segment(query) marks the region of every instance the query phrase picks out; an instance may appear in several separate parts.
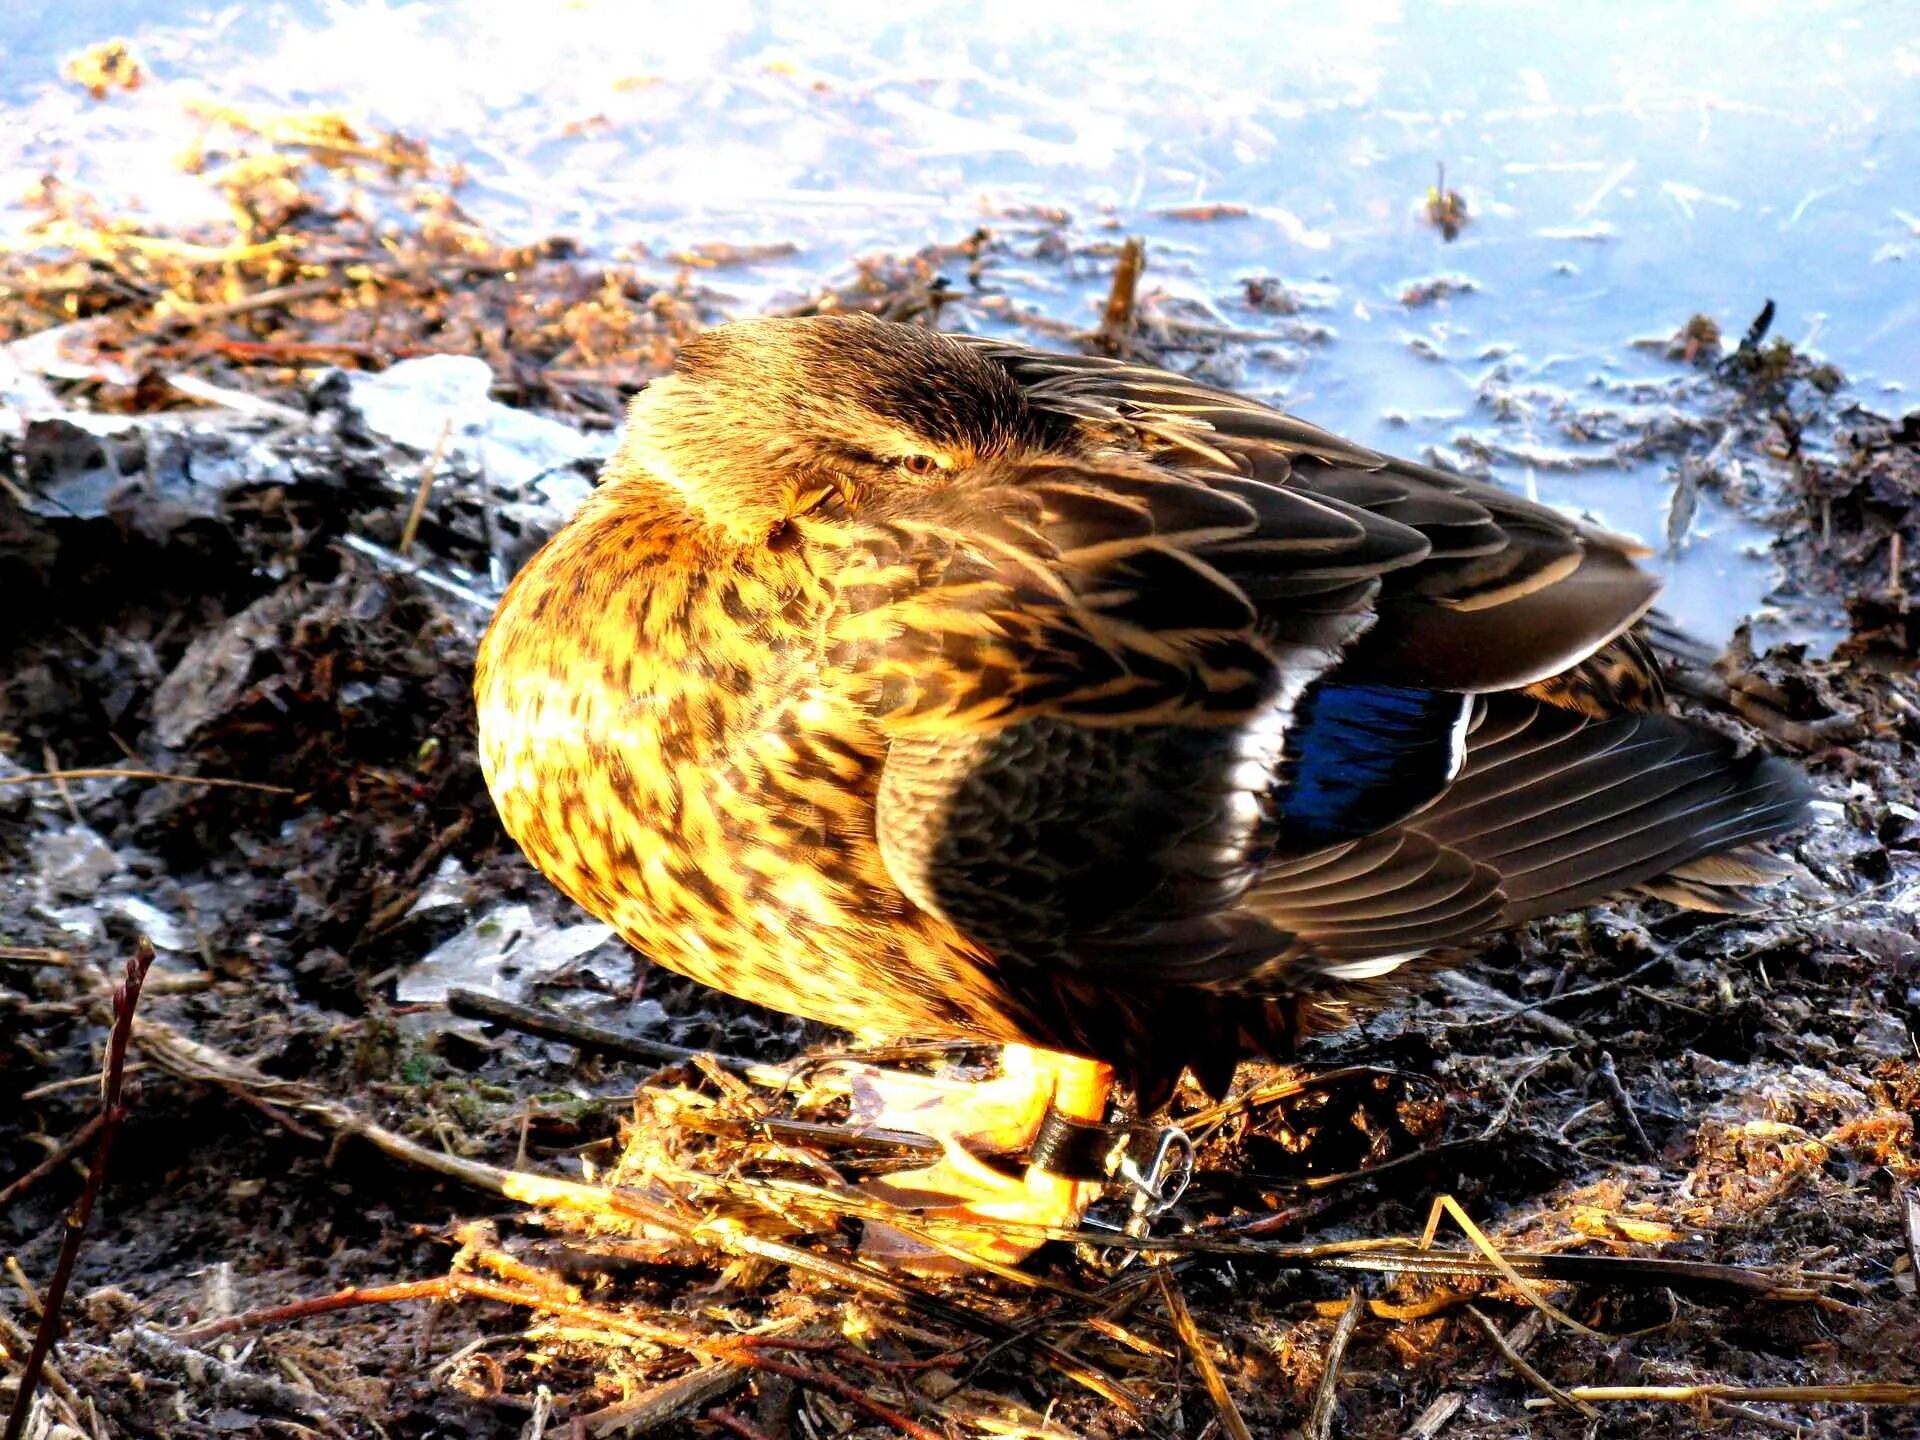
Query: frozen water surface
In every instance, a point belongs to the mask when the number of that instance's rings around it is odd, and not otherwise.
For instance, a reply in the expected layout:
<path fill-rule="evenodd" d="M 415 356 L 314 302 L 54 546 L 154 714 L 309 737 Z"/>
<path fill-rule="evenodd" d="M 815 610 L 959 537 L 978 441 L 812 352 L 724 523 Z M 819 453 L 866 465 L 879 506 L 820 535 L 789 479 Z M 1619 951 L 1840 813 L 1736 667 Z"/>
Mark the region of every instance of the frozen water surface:
<path fill-rule="evenodd" d="M 48 171 L 175 221 L 211 213 L 212 193 L 174 163 L 199 129 L 189 102 L 332 109 L 411 133 L 469 167 L 468 208 L 511 236 L 562 232 L 646 268 L 707 242 L 765 248 L 717 277 L 743 313 L 813 286 L 857 255 L 959 239 L 981 223 L 1014 231 L 1031 208 L 1067 211 L 1067 258 L 1021 260 L 998 276 L 1018 300 L 1075 325 L 1092 324 L 1111 267 L 1071 250 L 1136 232 L 1150 242 L 1149 282 L 1226 325 L 1292 337 L 1230 346 L 1209 374 L 1399 454 L 1488 455 L 1499 478 L 1663 545 L 1674 465 L 1668 456 L 1625 465 L 1569 435 L 1566 414 L 1604 406 L 1643 426 L 1675 369 L 1629 344 L 1706 311 L 1736 334 L 1769 296 L 1780 302 L 1775 334 L 1829 353 L 1867 403 L 1900 410 L 1920 369 L 1920 35 L 1898 7 L 1851 0 L 1807 8 L 1745 3 L 1562 7 L 1495 0 L 1444 5 L 1239 6 L 976 4 L 794 6 L 469 3 L 205 5 L 15 1 L 0 13 L 0 197 L 16 197 Z M 1670 610 L 1717 637 L 1768 590 L 1764 535 L 1706 499 L 1668 569 Z M 116 33 L 130 38 L 153 74 L 140 91 L 97 104 L 56 77 L 61 55 Z M 1470 204 L 1471 222 L 1451 245 L 1425 222 L 1421 203 L 1439 162 Z M 1284 324 L 1247 301 L 1246 281 L 1278 276 L 1310 307 Z M 1420 306 L 1402 303 L 1409 286 L 1441 276 L 1468 282 Z M 19 227 L 24 212 L 0 206 L 0 230 Z"/>

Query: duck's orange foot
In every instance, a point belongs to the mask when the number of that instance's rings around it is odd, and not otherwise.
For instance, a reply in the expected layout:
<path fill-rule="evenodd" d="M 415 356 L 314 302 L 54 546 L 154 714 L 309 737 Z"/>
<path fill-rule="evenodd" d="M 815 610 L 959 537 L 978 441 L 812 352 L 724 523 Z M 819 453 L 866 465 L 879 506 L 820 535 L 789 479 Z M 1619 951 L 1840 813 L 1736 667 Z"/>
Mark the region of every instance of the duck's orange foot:
<path fill-rule="evenodd" d="M 1102 1188 L 1101 1182 L 1072 1179 L 1029 1163 L 1020 1175 L 996 1168 L 982 1156 L 1024 1154 L 1032 1145 L 1050 1108 L 1069 1120 L 1100 1123 L 1112 1085 L 1112 1069 L 1098 1061 L 1011 1045 L 1003 1056 L 1003 1076 L 991 1082 L 966 1083 L 878 1071 L 863 1072 L 852 1085 L 854 1123 L 918 1132 L 941 1142 L 944 1154 L 934 1164 L 868 1181 L 864 1193 L 927 1222 L 926 1233 L 967 1254 L 1002 1264 L 1018 1263 L 1045 1241 L 1044 1233 L 998 1226 L 1074 1228 Z M 869 1222 L 862 1252 L 924 1272 L 964 1270 L 966 1263 L 891 1225 Z"/>

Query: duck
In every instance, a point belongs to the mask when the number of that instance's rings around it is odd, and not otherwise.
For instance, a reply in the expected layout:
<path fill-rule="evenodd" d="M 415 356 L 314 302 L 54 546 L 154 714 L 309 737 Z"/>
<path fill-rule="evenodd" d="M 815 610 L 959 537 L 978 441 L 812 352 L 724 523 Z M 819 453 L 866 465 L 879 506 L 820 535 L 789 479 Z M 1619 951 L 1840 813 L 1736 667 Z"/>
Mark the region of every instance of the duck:
<path fill-rule="evenodd" d="M 1671 712 L 1645 623 L 1660 587 L 1637 543 L 1482 480 L 1378 453 L 1275 408 L 1162 368 L 846 314 L 737 320 L 697 335 L 635 399 L 599 485 L 509 584 L 479 647 L 474 681 L 480 764 L 503 826 L 539 871 L 653 962 L 755 1004 L 867 1036 L 953 1040 L 1001 1048 L 997 1080 L 896 1075 L 869 1117 L 938 1137 L 944 1154 L 886 1189 L 888 1201 L 978 1225 L 968 1249 L 1018 1260 L 1100 1195 L 1100 1177 L 1038 1157 L 1005 1167 L 1049 1125 L 1096 1129 L 1119 1091 L 1143 1114 L 1163 1105 L 1184 1073 L 1218 1095 L 1243 1057 L 1286 1057 L 1492 933 L 1636 890 L 1694 909 L 1741 911 L 1789 868 L 1766 847 L 1808 822 L 1810 787 L 1794 765 Z"/>

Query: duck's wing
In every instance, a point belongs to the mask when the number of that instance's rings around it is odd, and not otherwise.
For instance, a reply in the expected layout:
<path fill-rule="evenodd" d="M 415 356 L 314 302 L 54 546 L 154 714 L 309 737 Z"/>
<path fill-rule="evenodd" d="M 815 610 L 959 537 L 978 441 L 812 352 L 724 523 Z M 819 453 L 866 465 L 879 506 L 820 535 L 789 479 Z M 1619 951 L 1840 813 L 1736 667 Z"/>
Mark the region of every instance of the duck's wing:
<path fill-rule="evenodd" d="M 1330 781 L 1293 831 L 1274 812 L 1284 733 L 1297 705 L 1368 629 L 1383 575 L 1421 563 L 1431 547 L 1420 531 L 1364 510 L 1237 476 L 1196 476 L 1126 455 L 1012 464 L 912 507 L 846 524 L 800 522 L 803 540 L 851 549 L 828 567 L 843 578 L 844 606 L 829 635 L 835 673 L 861 675 L 890 748 L 878 796 L 878 833 L 890 873 L 905 894 L 1002 955 L 1071 965 L 1103 944 L 1138 946 L 1128 956 L 1191 977 L 1231 971 L 1287 943 L 1265 919 L 1234 910 L 1275 843 L 1307 844 L 1305 825 L 1344 835 L 1395 821 L 1446 784 L 1467 700 L 1435 691 L 1317 703 L 1324 737 L 1366 744 L 1365 778 Z"/>
<path fill-rule="evenodd" d="M 1282 962 L 1377 958 L 1376 933 L 1356 957 L 1337 938 L 1380 931 L 1411 952 L 1462 937 L 1497 921 L 1509 906 L 1500 866 L 1409 826 L 1458 775 L 1477 711 L 1471 695 L 1395 676 L 1389 684 L 1352 665 L 1390 578 L 1428 564 L 1434 542 L 1418 527 L 1307 489 L 1212 471 L 1181 470 L 1119 453 L 1007 467 L 918 510 L 897 510 L 864 526 L 802 528 L 823 544 L 861 535 L 833 635 L 835 667 L 867 677 L 875 717 L 891 743 L 876 808 L 882 852 L 901 891 L 1011 963 L 1109 975 L 1116 984 L 1265 985 Z M 1597 870 L 1624 885 L 1657 873 L 1643 864 Z M 1624 607 L 1601 639 L 1633 617 Z"/>
<path fill-rule="evenodd" d="M 1564 673 L 1618 635 L 1650 607 L 1659 582 L 1632 562 L 1640 546 L 1484 482 L 1383 456 L 1267 406 L 1160 369 L 1094 357 L 1056 355 L 997 340 L 972 342 L 1013 374 L 1033 406 L 1065 420 L 1089 447 L 1133 453 L 1229 484 L 1236 478 L 1313 499 L 1335 513 L 1369 517 L 1418 534 L 1426 549 L 1417 562 L 1382 571 L 1368 634 L 1347 655 L 1347 674 L 1469 692 L 1517 688 Z"/>

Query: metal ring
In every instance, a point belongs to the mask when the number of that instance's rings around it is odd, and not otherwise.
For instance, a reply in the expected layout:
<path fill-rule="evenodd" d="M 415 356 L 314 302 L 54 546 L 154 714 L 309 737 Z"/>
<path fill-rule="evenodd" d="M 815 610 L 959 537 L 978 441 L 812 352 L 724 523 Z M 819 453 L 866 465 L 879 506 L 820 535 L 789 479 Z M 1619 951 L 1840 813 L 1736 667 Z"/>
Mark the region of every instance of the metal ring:
<path fill-rule="evenodd" d="M 1152 1159 L 1144 1170 L 1128 1154 L 1121 1158 L 1117 1173 L 1133 1188 L 1132 1213 L 1127 1228 L 1128 1234 L 1143 1235 L 1150 1221 L 1167 1212 L 1184 1194 L 1194 1171 L 1195 1150 L 1191 1138 L 1179 1126 L 1166 1126 L 1158 1132 Z"/>

